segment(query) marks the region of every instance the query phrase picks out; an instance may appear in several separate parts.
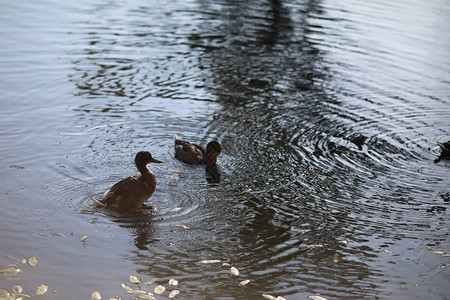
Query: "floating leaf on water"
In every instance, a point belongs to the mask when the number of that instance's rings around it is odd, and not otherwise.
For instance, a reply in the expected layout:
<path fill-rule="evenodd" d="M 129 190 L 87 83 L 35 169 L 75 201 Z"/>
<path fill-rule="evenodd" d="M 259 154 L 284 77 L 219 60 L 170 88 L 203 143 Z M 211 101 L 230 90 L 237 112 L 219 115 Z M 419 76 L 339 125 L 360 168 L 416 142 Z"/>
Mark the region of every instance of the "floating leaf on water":
<path fill-rule="evenodd" d="M 325 298 L 320 296 L 312 295 L 308 297 L 309 299 L 314 300 L 328 300 Z"/>
<path fill-rule="evenodd" d="M 18 260 L 20 264 L 24 264 L 28 261 L 27 260 L 26 258 L 23 258 Z"/>
<path fill-rule="evenodd" d="M 163 292 L 167 289 L 164 286 L 160 285 L 156 286 L 154 289 L 154 293 L 156 294 L 160 294 L 165 293 Z"/>
<path fill-rule="evenodd" d="M 178 224 L 173 226 L 178 227 L 186 229 L 190 229 L 191 228 L 185 225 Z"/>
<path fill-rule="evenodd" d="M 121 284 L 121 285 L 124 289 L 128 291 L 133 290 L 133 288 L 132 287 L 127 285 L 128 284 L 122 283 Z"/>
<path fill-rule="evenodd" d="M 31 257 L 30 259 L 29 257 L 28 263 L 29 265 L 34 267 L 35 266 L 38 264 L 38 259 L 35 257 Z"/>
<path fill-rule="evenodd" d="M 310 244 L 312 245 L 307 245 L 307 248 L 319 248 L 324 246 L 321 244 Z"/>
<path fill-rule="evenodd" d="M 239 276 L 240 272 L 239 271 L 236 267 L 231 267 L 230 270 L 231 274 L 237 276 Z"/>
<path fill-rule="evenodd" d="M 346 240 L 340 240 L 339 243 L 346 245 L 348 244 L 348 241 Z"/>
<path fill-rule="evenodd" d="M 244 280 L 240 282 L 239 285 L 243 286 L 247 285 L 250 281 L 251 280 Z"/>
<path fill-rule="evenodd" d="M 280 296 L 279 296 L 275 299 L 278 300 L 286 300 L 284 297 Z"/>
<path fill-rule="evenodd" d="M 89 224 L 94 224 L 98 222 L 98 218 L 96 217 L 93 218 L 88 221 Z"/>
<path fill-rule="evenodd" d="M 73 207 L 73 204 L 72 203 L 68 203 L 68 207 L 71 208 Z"/>
<path fill-rule="evenodd" d="M 232 266 L 228 263 L 224 262 L 222 265 L 222 266 L 227 267 Z"/>
<path fill-rule="evenodd" d="M 178 280 L 174 279 L 170 279 L 169 281 L 169 285 L 178 286 Z"/>
<path fill-rule="evenodd" d="M 24 169 L 26 168 L 20 165 L 13 164 L 9 166 L 11 168 L 20 169 Z"/>
<path fill-rule="evenodd" d="M 127 293 L 132 294 L 146 294 L 147 292 L 143 290 L 139 289 L 135 289 L 131 290 L 127 290 Z"/>
<path fill-rule="evenodd" d="M 150 285 L 156 282 L 156 278 L 154 278 L 148 281 L 144 282 L 144 284 L 149 285 Z"/>
<path fill-rule="evenodd" d="M 382 250 L 387 253 L 391 253 L 393 252 L 387 249 Z"/>
<path fill-rule="evenodd" d="M 211 259 L 209 260 L 203 260 L 198 263 L 200 263 L 204 264 L 219 263 L 222 261 L 220 260 L 215 259 Z"/>
<path fill-rule="evenodd" d="M 173 298 L 181 292 L 178 290 L 174 290 L 170 292 L 169 297 L 169 298 Z"/>
<path fill-rule="evenodd" d="M 82 242 L 86 240 L 88 236 L 87 235 L 83 235 L 80 240 L 81 242 L 82 240 Z"/>
<path fill-rule="evenodd" d="M 142 282 L 141 278 L 137 276 L 133 275 L 132 274 L 129 278 L 130 282 L 135 283 L 133 284 L 138 284 Z"/>
<path fill-rule="evenodd" d="M 48 286 L 43 284 L 39 286 L 36 290 L 36 295 L 42 295 L 46 293 L 48 289 Z"/>
<path fill-rule="evenodd" d="M 262 294 L 263 297 L 270 300 L 276 300 L 276 297 L 273 296 L 268 294 Z"/>
<path fill-rule="evenodd" d="M 118 296 L 114 296 L 116 297 L 112 297 L 108 300 L 122 300 L 122 298 Z"/>
<path fill-rule="evenodd" d="M 37 233 L 36 236 L 41 236 L 39 237 L 47 236 L 47 234 Z"/>
<path fill-rule="evenodd" d="M 335 263 L 339 262 L 340 258 L 339 255 L 334 255 L 333 258 L 333 262 Z"/>
<path fill-rule="evenodd" d="M 5 269 L 0 269 L 0 274 L 9 275 L 13 275 L 17 274 L 21 272 L 21 270 L 17 268 L 3 268 Z"/>
<path fill-rule="evenodd" d="M 181 210 L 183 208 L 179 207 L 175 207 L 171 209 L 170 212 L 176 212 Z"/>
<path fill-rule="evenodd" d="M 101 294 L 99 293 L 101 292 L 95 291 L 94 291 L 91 296 L 91 300 L 101 300 L 102 298 Z"/>
<path fill-rule="evenodd" d="M 22 293 L 23 291 L 23 287 L 19 285 L 14 285 L 12 291 L 17 294 L 18 293 Z"/>

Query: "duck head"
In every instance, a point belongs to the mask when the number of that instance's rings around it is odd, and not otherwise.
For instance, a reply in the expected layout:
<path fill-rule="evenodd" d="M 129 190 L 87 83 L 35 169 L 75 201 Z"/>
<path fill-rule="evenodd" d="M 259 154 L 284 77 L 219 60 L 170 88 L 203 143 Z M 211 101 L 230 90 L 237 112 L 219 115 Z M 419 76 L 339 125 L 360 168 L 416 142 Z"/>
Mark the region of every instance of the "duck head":
<path fill-rule="evenodd" d="M 216 141 L 212 141 L 208 143 L 206 149 L 205 157 L 208 162 L 207 165 L 211 165 L 216 163 L 217 158 L 220 153 L 221 153 L 222 147 L 220 143 Z"/>
<path fill-rule="evenodd" d="M 162 161 L 156 160 L 156 159 L 152 157 L 151 153 L 147 151 L 141 151 L 137 153 L 135 159 L 135 163 L 137 167 L 139 170 L 144 167 L 149 163 L 162 163 Z"/>

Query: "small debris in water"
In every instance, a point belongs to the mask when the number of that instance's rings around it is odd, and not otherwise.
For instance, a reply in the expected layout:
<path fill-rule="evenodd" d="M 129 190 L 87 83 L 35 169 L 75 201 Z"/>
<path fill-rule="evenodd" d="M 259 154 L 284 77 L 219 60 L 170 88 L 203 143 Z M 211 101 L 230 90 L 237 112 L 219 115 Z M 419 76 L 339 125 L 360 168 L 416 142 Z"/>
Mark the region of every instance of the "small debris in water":
<path fill-rule="evenodd" d="M 172 208 L 169 212 L 176 212 L 181 210 L 183 208 L 179 207 L 174 207 L 176 208 Z"/>
<path fill-rule="evenodd" d="M 189 229 L 191 228 L 185 225 L 178 224 L 176 225 L 175 226 L 175 227 L 179 227 L 185 229 Z"/>
<path fill-rule="evenodd" d="M 101 300 L 102 298 L 101 294 L 97 291 L 93 292 L 91 296 L 91 300 Z"/>
<path fill-rule="evenodd" d="M 169 297 L 169 298 L 173 298 L 181 292 L 178 290 L 174 290 L 170 292 Z"/>
<path fill-rule="evenodd" d="M 22 293 L 23 291 L 23 287 L 19 285 L 14 285 L 12 290 L 15 294 Z"/>
<path fill-rule="evenodd" d="M 86 240 L 88 236 L 87 235 L 83 235 L 80 240 L 82 242 Z"/>
<path fill-rule="evenodd" d="M 438 254 L 444 257 L 449 257 L 450 255 L 450 254 L 443 251 L 433 251 L 432 253 Z"/>
<path fill-rule="evenodd" d="M 21 279 L 22 278 L 14 277 L 8 277 L 7 280 L 10 281 L 17 281 Z"/>
<path fill-rule="evenodd" d="M 130 282 L 131 282 L 135 284 L 140 284 L 142 281 L 143 280 L 139 277 L 135 275 L 131 275 L 129 278 Z"/>
<path fill-rule="evenodd" d="M 98 218 L 96 217 L 93 218 L 88 221 L 89 224 L 94 224 L 98 222 Z"/>
<path fill-rule="evenodd" d="M 35 266 L 38 264 L 38 259 L 35 257 L 31 257 L 30 259 L 29 257 L 28 263 L 29 265 L 34 267 Z"/>
<path fill-rule="evenodd" d="M 36 290 L 36 295 L 42 295 L 46 293 L 48 289 L 48 286 L 43 284 L 41 284 Z M 102 297 L 98 298 L 101 299 L 101 298 Z"/>
<path fill-rule="evenodd" d="M 53 228 L 47 227 L 45 228 L 40 228 L 40 230 L 46 231 L 50 231 L 55 229 Z"/>
<path fill-rule="evenodd" d="M 247 285 L 250 281 L 251 280 L 244 280 L 240 282 L 239 285 L 243 286 Z"/>
<path fill-rule="evenodd" d="M 178 280 L 174 279 L 170 279 L 169 281 L 169 285 L 176 286 L 178 286 Z"/>
<path fill-rule="evenodd" d="M 334 255 L 333 258 L 333 262 L 335 263 L 339 262 L 340 258 L 339 255 Z"/>
<path fill-rule="evenodd" d="M 22 263 L 22 265 L 26 263 L 27 261 L 27 259 L 25 258 L 20 259 L 18 260 L 21 265 Z"/>
<path fill-rule="evenodd" d="M 164 286 L 160 285 L 156 286 L 154 289 L 154 293 L 157 294 L 161 294 L 165 292 L 166 288 Z"/>
<path fill-rule="evenodd" d="M 156 278 L 154 278 L 148 281 L 144 282 L 144 284 L 149 285 L 150 285 L 156 282 Z"/>
<path fill-rule="evenodd" d="M 132 294 L 146 294 L 147 292 L 143 290 L 139 289 L 135 289 L 137 290 L 127 290 L 127 293 Z"/>
<path fill-rule="evenodd" d="M 81 214 L 94 214 L 94 211 L 93 210 L 83 209 L 79 208 L 81 209 L 78 209 L 75 211 Z"/>
<path fill-rule="evenodd" d="M 52 233 L 51 235 L 56 237 L 57 236 L 64 236 L 67 234 L 59 233 Z"/>
<path fill-rule="evenodd" d="M 237 276 L 241 275 L 240 274 L 239 270 L 235 267 L 231 267 L 230 270 L 231 274 Z"/>
<path fill-rule="evenodd" d="M 387 249 L 384 249 L 383 251 L 390 254 L 393 252 Z"/>
<path fill-rule="evenodd" d="M 124 283 L 121 283 L 121 285 L 125 290 L 130 291 L 134 289 L 130 286 Z"/>
<path fill-rule="evenodd" d="M 222 266 L 227 267 L 232 266 L 228 263 L 224 262 L 222 265 Z"/>
<path fill-rule="evenodd" d="M 347 245 L 348 243 L 348 241 L 346 240 L 341 240 L 338 242 L 344 245 Z"/>
<path fill-rule="evenodd" d="M 21 169 L 25 169 L 25 167 L 20 165 L 13 164 L 9 166 L 10 168 Z"/>
<path fill-rule="evenodd" d="M 307 245 L 307 248 L 313 248 L 311 249 L 323 247 L 323 245 L 321 244 L 310 244 L 312 245 Z"/>
<path fill-rule="evenodd" d="M 122 298 L 118 296 L 114 296 L 116 297 L 112 297 L 108 300 L 122 300 Z"/>
<path fill-rule="evenodd" d="M 21 271 L 20 269 L 16 268 L 9 267 L 9 268 L 0 269 L 0 274 L 9 275 L 14 275 L 20 273 Z"/>
<path fill-rule="evenodd" d="M 271 295 L 267 294 L 262 294 L 263 297 L 270 300 L 276 300 L 277 298 Z"/>
<path fill-rule="evenodd" d="M 215 259 L 212 259 L 208 260 L 203 260 L 198 263 L 207 264 L 215 263 L 219 263 L 222 261 Z"/>

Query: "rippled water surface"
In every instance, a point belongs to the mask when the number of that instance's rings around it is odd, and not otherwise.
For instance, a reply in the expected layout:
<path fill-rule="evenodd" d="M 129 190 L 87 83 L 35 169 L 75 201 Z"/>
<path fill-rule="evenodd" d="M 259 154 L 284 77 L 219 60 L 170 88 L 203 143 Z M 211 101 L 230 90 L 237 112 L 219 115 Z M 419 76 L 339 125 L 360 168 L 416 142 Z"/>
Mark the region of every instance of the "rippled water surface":
<path fill-rule="evenodd" d="M 446 299 L 450 293 L 450 224 L 448 210 L 450 195 L 449 160 L 436 160 L 440 153 L 436 140 L 450 140 L 450 3 L 444 0 L 412 1 L 209 1 L 177 0 L 164 3 L 153 1 L 1 1 L 0 6 L 0 231 L 0 270 L 13 264 L 22 271 L 15 275 L 0 274 L 0 288 L 10 292 L 19 283 L 27 294 L 33 294 L 41 283 L 49 286 L 42 299 L 89 299 L 96 290 L 106 299 L 115 296 L 132 299 L 121 286 L 134 274 L 151 283 L 140 286 L 150 292 L 158 285 L 166 286 L 168 290 L 155 298 L 167 299 L 171 290 L 178 289 L 177 299 L 264 299 L 262 294 L 302 300 L 314 295 L 332 299 Z M 153 207 L 152 215 L 120 215 L 94 209 L 91 198 L 99 196 L 122 177 L 135 173 L 134 154 L 145 148 L 165 163 L 150 165 L 158 180 L 157 190 L 147 203 Z M 217 138 L 224 147 L 218 161 L 218 174 L 208 174 L 203 167 L 186 165 L 173 157 L 173 134 L 200 144 Z M 38 266 L 19 265 L 18 258 L 38 257 Z M 178 279 L 179 286 L 167 285 L 170 278 Z M 239 277 L 229 273 L 232 266 L 240 271 Z M 205 264 L 200 262 L 213 259 L 221 262 Z"/>

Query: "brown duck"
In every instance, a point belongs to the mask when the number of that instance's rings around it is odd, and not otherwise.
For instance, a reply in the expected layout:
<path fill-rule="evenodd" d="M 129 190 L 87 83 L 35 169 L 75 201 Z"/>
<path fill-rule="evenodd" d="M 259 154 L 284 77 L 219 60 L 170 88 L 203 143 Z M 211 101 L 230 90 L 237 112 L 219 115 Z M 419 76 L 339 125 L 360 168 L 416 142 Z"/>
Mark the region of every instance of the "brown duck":
<path fill-rule="evenodd" d="M 222 149 L 221 144 L 216 141 L 212 141 L 207 144 L 206 149 L 204 146 L 188 142 L 182 140 L 179 136 L 175 135 L 174 137 L 175 141 L 175 157 L 184 162 L 191 164 L 200 164 L 210 166 L 214 165 L 216 163 L 218 155 L 219 155 Z"/>
<path fill-rule="evenodd" d="M 120 181 L 114 185 L 104 193 L 101 199 L 94 198 L 100 206 L 108 207 L 119 210 L 119 211 L 128 212 L 136 211 L 147 199 L 151 197 L 155 190 L 157 181 L 155 176 L 146 165 L 149 163 L 162 163 L 161 161 L 154 159 L 149 151 L 139 151 L 135 158 L 135 164 L 141 175 L 132 175 Z"/>

